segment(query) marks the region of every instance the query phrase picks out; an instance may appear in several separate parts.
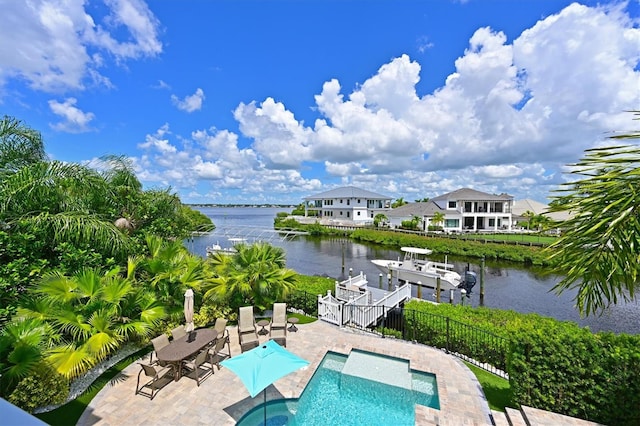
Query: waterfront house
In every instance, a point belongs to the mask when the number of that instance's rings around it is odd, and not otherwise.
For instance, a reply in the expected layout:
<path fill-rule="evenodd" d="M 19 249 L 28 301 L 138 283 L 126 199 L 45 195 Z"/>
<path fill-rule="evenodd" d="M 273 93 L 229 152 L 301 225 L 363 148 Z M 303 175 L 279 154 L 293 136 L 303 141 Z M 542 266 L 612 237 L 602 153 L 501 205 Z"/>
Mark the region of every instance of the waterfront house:
<path fill-rule="evenodd" d="M 513 197 L 506 194 L 490 194 L 467 188 L 462 188 L 455 191 L 432 198 L 429 202 L 411 203 L 392 210 L 386 214 L 392 227 L 399 227 L 402 221 L 409 220 L 416 216 L 421 218 L 420 230 L 427 230 L 430 224 L 442 227 L 445 232 L 455 232 L 502 231 L 511 230 L 513 221 L 512 215 Z M 436 224 L 433 219 L 436 213 L 441 213 L 444 217 L 444 221 Z"/>
<path fill-rule="evenodd" d="M 305 204 L 305 218 L 309 211 L 316 211 L 320 219 L 349 223 L 361 224 L 372 223 L 375 215 L 380 213 L 385 214 L 390 210 L 391 197 L 365 190 L 352 186 L 347 186 L 334 189 L 304 198 Z"/>

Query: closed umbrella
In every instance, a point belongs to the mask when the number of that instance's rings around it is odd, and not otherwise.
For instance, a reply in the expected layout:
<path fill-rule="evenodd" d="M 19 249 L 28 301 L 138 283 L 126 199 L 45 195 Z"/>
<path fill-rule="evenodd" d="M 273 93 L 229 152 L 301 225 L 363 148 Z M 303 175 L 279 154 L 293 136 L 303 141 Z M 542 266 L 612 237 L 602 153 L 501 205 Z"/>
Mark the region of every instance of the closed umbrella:
<path fill-rule="evenodd" d="M 288 351 L 272 340 L 266 341 L 266 343 L 232 358 L 228 358 L 220 363 L 236 374 L 242 381 L 252 397 L 254 397 L 261 391 L 263 391 L 264 397 L 264 425 L 266 426 L 266 388 L 275 381 L 301 368 L 308 366 L 309 362 Z"/>
<path fill-rule="evenodd" d="M 185 321 L 186 322 L 185 327 L 186 332 L 190 332 L 194 330 L 193 316 L 194 314 L 194 294 L 192 289 L 187 289 L 185 293 L 184 309 Z"/>

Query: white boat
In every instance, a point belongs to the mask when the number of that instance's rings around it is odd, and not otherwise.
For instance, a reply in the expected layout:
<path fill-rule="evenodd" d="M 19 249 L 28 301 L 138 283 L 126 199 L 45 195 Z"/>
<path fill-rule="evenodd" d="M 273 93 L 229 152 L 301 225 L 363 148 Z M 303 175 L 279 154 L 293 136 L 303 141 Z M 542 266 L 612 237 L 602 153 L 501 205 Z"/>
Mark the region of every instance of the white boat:
<path fill-rule="evenodd" d="M 242 243 L 246 242 L 246 238 L 229 238 L 228 241 L 233 245 L 230 247 L 222 247 L 218 242 L 206 248 L 207 255 L 212 255 L 217 253 L 225 255 L 233 255 L 237 253 L 235 246 Z"/>
<path fill-rule="evenodd" d="M 415 284 L 419 282 L 426 287 L 437 289 L 437 279 L 440 278 L 440 287 L 442 291 L 461 288 L 462 279 L 459 273 L 452 270 L 453 265 L 449 264 L 430 261 L 425 257 L 433 252 L 429 249 L 410 247 L 402 247 L 401 249 L 404 253 L 404 260 L 391 260 L 377 259 L 372 261 L 384 274 L 391 274 L 399 280 Z"/>

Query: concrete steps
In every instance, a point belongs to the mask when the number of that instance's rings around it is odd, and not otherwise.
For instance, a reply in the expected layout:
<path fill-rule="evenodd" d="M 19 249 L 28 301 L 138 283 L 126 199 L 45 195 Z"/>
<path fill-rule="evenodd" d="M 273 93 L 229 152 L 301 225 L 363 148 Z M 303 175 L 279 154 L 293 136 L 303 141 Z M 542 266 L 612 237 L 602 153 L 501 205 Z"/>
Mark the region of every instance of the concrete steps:
<path fill-rule="evenodd" d="M 505 412 L 508 421 L 510 426 L 529 426 L 528 422 L 526 422 L 520 410 L 514 409 L 515 408 L 506 407 Z"/>
<path fill-rule="evenodd" d="M 496 426 L 510 426 L 505 413 L 493 410 L 491 412 L 493 423 Z"/>
<path fill-rule="evenodd" d="M 507 407 L 504 412 L 492 410 L 491 414 L 494 426 L 603 426 L 596 423 L 534 408 L 526 406 L 521 406 L 519 410 L 514 408 Z"/>

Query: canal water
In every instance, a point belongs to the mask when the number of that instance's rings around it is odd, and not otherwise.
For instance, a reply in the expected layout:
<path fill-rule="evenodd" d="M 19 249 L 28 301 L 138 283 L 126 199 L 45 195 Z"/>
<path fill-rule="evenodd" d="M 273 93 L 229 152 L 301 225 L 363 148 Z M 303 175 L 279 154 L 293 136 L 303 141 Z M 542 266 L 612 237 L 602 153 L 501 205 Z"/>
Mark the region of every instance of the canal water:
<path fill-rule="evenodd" d="M 370 261 L 374 259 L 396 259 L 401 256 L 400 250 L 392 250 L 377 245 L 352 242 L 347 238 L 324 238 L 304 236 L 283 240 L 281 235 L 273 231 L 273 222 L 277 212 L 291 212 L 288 208 L 253 208 L 199 207 L 201 211 L 212 219 L 217 228 L 212 234 L 192 238 L 185 243 L 193 253 L 205 256 L 207 246 L 217 243 L 224 247 L 230 247 L 229 237 L 246 237 L 248 244 L 259 239 L 285 249 L 288 267 L 304 275 L 321 275 L 344 280 L 351 273 L 355 275 L 362 271 L 367 277 L 370 286 L 380 286 L 380 272 Z M 575 291 L 567 291 L 558 296 L 550 290 L 562 277 L 546 273 L 544 269 L 503 262 L 486 262 L 484 273 L 485 293 L 484 306 L 526 313 L 536 313 L 562 320 L 573 321 L 594 331 L 609 331 L 636 334 L 640 333 L 640 304 L 636 302 L 616 305 L 601 315 L 581 319 L 573 301 Z M 454 269 L 462 275 L 467 267 L 478 274 L 478 282 L 482 273 L 478 259 L 448 258 L 448 262 L 455 265 Z M 480 304 L 478 283 L 464 303 L 476 306 Z M 435 300 L 434 290 L 424 288 L 421 298 Z M 453 303 L 461 304 L 461 292 L 455 291 Z M 449 302 L 449 292 L 442 292 L 441 302 Z M 387 276 L 382 276 L 382 287 L 388 288 Z M 444 257 L 430 256 L 434 261 L 444 261 Z M 414 286 L 413 293 L 417 296 L 417 290 Z"/>

